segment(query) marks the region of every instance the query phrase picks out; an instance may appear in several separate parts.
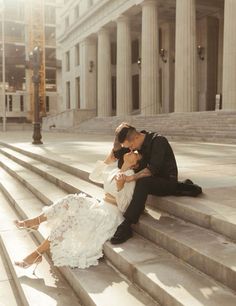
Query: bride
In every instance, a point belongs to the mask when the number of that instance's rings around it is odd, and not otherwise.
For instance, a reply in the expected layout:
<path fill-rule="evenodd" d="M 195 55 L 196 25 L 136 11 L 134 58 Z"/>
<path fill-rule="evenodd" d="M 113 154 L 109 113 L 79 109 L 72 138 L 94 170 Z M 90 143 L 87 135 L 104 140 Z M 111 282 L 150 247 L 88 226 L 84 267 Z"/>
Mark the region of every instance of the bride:
<path fill-rule="evenodd" d="M 96 164 L 95 168 L 89 176 L 90 180 L 103 184 L 105 193 L 104 199 L 101 202 L 82 193 L 76 194 L 69 194 L 48 207 L 43 208 L 42 214 L 34 218 L 21 221 L 14 221 L 18 229 L 37 230 L 39 226 L 42 222 L 47 221 L 50 228 L 50 235 L 40 246 L 21 261 L 14 262 L 16 265 L 22 268 L 27 268 L 35 264 L 34 273 L 37 266 L 42 260 L 42 254 L 50 249 L 54 266 L 66 266 L 84 268 L 98 264 L 98 259 L 103 256 L 102 249 L 105 242 L 113 236 L 118 226 L 124 219 L 122 214 L 126 209 L 132 198 L 135 182 L 125 182 L 125 176 L 133 175 L 134 169 L 138 166 L 141 156 L 135 152 L 130 152 L 123 155 L 123 164 L 119 170 L 117 163 L 112 151 L 103 162 L 99 160 Z"/>

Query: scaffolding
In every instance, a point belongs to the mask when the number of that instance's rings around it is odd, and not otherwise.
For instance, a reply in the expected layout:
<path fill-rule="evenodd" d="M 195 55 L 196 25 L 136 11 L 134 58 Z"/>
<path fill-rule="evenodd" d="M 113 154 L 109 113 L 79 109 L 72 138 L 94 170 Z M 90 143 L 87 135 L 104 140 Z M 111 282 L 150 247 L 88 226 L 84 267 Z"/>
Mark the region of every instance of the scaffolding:
<path fill-rule="evenodd" d="M 31 53 L 35 47 L 39 47 L 41 51 L 41 56 L 40 77 L 39 91 L 40 103 L 40 117 L 46 116 L 45 97 L 45 30 L 44 9 L 45 7 L 44 0 L 28 0 L 27 3 L 28 7 L 26 8 L 28 17 L 28 49 Z M 34 85 L 32 79 L 32 70 L 30 70 L 30 82 L 29 86 L 30 102 L 30 120 L 33 120 L 34 104 Z"/>

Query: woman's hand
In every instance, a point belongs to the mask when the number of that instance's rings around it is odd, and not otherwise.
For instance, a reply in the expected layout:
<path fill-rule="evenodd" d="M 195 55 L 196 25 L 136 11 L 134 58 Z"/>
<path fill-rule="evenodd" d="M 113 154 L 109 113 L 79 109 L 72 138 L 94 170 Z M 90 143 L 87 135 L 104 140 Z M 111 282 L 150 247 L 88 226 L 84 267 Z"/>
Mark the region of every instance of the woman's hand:
<path fill-rule="evenodd" d="M 120 173 L 118 174 L 117 174 L 115 178 L 117 187 L 117 189 L 119 192 L 122 188 L 123 190 L 124 185 L 126 181 L 126 175 L 125 175 L 121 173 Z"/>

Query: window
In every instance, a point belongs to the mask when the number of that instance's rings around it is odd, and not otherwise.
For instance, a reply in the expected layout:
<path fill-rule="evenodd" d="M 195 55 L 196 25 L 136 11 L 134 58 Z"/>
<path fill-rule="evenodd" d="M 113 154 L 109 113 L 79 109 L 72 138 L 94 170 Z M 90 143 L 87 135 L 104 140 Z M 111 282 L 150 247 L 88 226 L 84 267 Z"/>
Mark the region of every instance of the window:
<path fill-rule="evenodd" d="M 50 111 L 50 107 L 49 96 L 46 96 L 46 112 L 49 112 Z"/>
<path fill-rule="evenodd" d="M 135 110 L 139 109 L 139 75 L 137 74 L 138 75 L 133 75 L 132 78 L 132 100 L 133 98 L 132 104 L 133 110 Z"/>
<path fill-rule="evenodd" d="M 69 26 L 69 17 L 68 15 L 65 19 L 65 28 L 66 30 Z"/>
<path fill-rule="evenodd" d="M 78 43 L 75 48 L 75 54 L 76 52 L 75 57 L 76 63 L 74 64 L 79 65 L 80 65 L 80 47 Z"/>
<path fill-rule="evenodd" d="M 115 111 L 116 109 L 116 76 L 112 76 L 112 110 Z"/>
<path fill-rule="evenodd" d="M 79 17 L 79 4 L 77 4 L 74 9 L 74 15 L 75 19 L 78 19 Z"/>
<path fill-rule="evenodd" d="M 13 106 L 12 95 L 9 95 L 9 112 L 12 112 L 13 108 Z"/>
<path fill-rule="evenodd" d="M 51 6 L 46 6 L 45 9 L 45 22 L 51 24 L 55 24 L 56 20 L 56 14 L 54 13 L 56 13 L 55 9 L 56 11 L 55 7 Z"/>
<path fill-rule="evenodd" d="M 66 66 L 66 71 L 70 71 L 70 51 L 68 51 L 67 53 L 66 51 L 65 58 L 66 64 L 65 62 Z"/>
<path fill-rule="evenodd" d="M 76 92 L 77 104 L 77 108 L 80 109 L 80 77 L 77 77 L 76 80 Z"/>
<path fill-rule="evenodd" d="M 138 40 L 134 40 L 133 42 L 132 40 L 132 62 L 133 64 L 138 62 L 139 56 L 139 42 Z"/>
<path fill-rule="evenodd" d="M 70 81 L 66 82 L 66 108 L 69 109 L 70 109 L 71 105 L 70 107 L 70 82 L 68 82 Z"/>
<path fill-rule="evenodd" d="M 24 97 L 22 94 L 20 97 L 20 111 L 23 112 L 24 110 Z"/>
<path fill-rule="evenodd" d="M 117 57 L 117 48 L 116 43 L 111 43 L 111 63 L 112 65 L 116 65 Z"/>

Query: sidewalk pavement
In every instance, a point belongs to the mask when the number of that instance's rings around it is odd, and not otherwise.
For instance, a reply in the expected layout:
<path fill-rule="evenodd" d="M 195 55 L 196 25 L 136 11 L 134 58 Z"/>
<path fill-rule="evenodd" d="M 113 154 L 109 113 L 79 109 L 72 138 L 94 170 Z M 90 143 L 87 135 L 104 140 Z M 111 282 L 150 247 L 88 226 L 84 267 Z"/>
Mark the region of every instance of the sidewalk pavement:
<path fill-rule="evenodd" d="M 104 159 L 106 155 L 112 148 L 113 137 L 106 135 L 95 135 L 46 132 L 42 133 L 43 145 L 32 145 L 32 132 L 26 131 L 9 131 L 4 133 L 0 131 L 0 142 L 5 142 L 17 146 L 35 153 L 40 154 L 86 171 L 91 171 L 96 160 L 100 159 Z M 179 141 L 177 142 L 171 142 L 176 158 L 179 170 L 179 180 L 190 178 L 196 183 L 200 185 L 205 189 L 212 188 L 236 187 L 236 145 L 227 144 L 213 143 Z"/>

